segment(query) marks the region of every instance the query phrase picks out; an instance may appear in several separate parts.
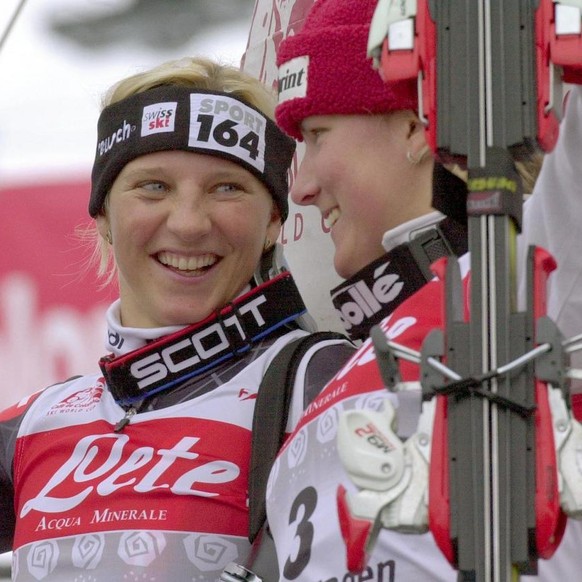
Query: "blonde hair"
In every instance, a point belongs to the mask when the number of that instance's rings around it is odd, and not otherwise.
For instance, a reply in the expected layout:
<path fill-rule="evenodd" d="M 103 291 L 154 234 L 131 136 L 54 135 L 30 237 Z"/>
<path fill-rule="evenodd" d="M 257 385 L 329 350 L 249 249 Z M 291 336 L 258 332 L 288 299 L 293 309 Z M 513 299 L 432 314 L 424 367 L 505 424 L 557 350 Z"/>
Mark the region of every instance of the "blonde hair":
<path fill-rule="evenodd" d="M 274 110 L 276 103 L 276 95 L 257 79 L 230 65 L 221 64 L 204 57 L 186 57 L 181 59 L 167 62 L 148 70 L 123 79 L 110 88 L 105 95 L 102 101 L 103 108 L 134 95 L 161 86 L 169 85 L 197 89 L 226 92 L 249 103 L 261 111 L 267 116 L 274 120 Z"/>
<path fill-rule="evenodd" d="M 276 94 L 260 81 L 232 65 L 222 64 L 203 57 L 185 57 L 180 59 L 166 62 L 150 69 L 125 78 L 115 84 L 106 92 L 101 101 L 102 109 L 127 98 L 154 88 L 167 85 L 229 93 L 257 108 L 269 118 L 273 120 L 276 101 Z M 111 245 L 101 237 L 93 223 L 89 236 L 93 242 L 93 249 L 91 263 L 98 265 L 97 270 L 99 277 L 104 279 L 104 286 L 113 280 L 116 270 Z M 108 204 L 107 197 L 102 210 L 106 215 Z"/>
<path fill-rule="evenodd" d="M 541 150 L 536 150 L 527 157 L 523 159 L 514 161 L 517 171 L 522 181 L 523 190 L 525 195 L 531 194 L 542 166 L 544 154 Z M 466 170 L 455 164 L 445 164 L 445 168 L 466 182 L 468 178 Z"/>

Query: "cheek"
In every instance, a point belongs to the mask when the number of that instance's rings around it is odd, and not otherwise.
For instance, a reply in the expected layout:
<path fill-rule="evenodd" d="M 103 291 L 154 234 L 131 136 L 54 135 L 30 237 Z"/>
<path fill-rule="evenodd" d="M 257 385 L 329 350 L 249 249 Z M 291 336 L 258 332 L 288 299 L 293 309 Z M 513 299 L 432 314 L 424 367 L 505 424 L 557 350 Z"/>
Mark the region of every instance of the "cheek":
<path fill-rule="evenodd" d="M 264 242 L 264 240 L 267 235 L 268 219 L 265 212 L 254 207 L 241 208 L 233 212 L 229 211 L 222 214 L 220 218 L 220 229 L 225 237 L 229 240 L 232 247 L 240 254 L 245 256 L 253 256 L 260 255 Z"/>
<path fill-rule="evenodd" d="M 115 223 L 112 223 L 113 248 L 118 264 L 128 263 L 125 268 L 131 268 L 131 263 L 135 262 L 137 257 L 144 253 L 149 241 L 152 237 L 152 227 L 147 221 L 131 220 L 126 220 Z"/>
<path fill-rule="evenodd" d="M 324 189 L 327 186 L 334 189 L 339 186 L 343 189 L 353 182 L 353 177 L 357 170 L 346 161 L 350 158 L 344 153 L 340 154 L 329 150 L 322 154 L 318 158 L 318 162 L 316 168 L 318 180 Z M 338 160 L 343 160 L 339 164 Z"/>

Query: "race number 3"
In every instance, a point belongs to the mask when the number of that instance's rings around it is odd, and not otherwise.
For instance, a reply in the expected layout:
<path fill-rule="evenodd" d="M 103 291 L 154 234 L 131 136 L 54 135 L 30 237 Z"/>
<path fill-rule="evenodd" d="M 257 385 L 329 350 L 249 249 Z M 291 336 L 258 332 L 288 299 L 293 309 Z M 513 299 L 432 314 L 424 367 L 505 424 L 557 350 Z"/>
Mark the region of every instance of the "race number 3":
<path fill-rule="evenodd" d="M 317 505 L 317 491 L 312 487 L 307 487 L 301 491 L 294 501 L 290 512 L 289 521 L 289 525 L 295 528 L 295 537 L 298 543 L 298 548 L 297 557 L 293 560 L 290 556 L 286 562 L 284 568 L 284 575 L 287 580 L 296 580 L 310 561 L 314 532 L 314 527 L 310 519 L 314 512 Z"/>
<path fill-rule="evenodd" d="M 237 158 L 263 173 L 265 164 L 264 160 L 266 119 L 258 112 L 238 100 L 229 97 L 209 94 L 193 94 L 190 96 L 191 106 L 189 137 L 188 143 L 190 147 L 226 153 Z"/>

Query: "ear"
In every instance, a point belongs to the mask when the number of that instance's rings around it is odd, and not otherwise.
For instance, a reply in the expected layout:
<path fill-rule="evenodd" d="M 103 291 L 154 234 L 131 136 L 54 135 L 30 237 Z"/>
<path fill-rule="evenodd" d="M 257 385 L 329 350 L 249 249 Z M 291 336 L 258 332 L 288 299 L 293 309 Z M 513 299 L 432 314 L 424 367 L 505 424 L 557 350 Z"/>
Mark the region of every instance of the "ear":
<path fill-rule="evenodd" d="M 274 242 L 278 239 L 282 226 L 281 215 L 280 211 L 277 205 L 273 201 L 270 220 L 267 226 L 266 237 L 267 238 Z"/>
<path fill-rule="evenodd" d="M 420 161 L 429 153 L 430 149 L 426 139 L 426 135 L 424 126 L 418 117 L 412 112 L 410 112 L 410 117 L 408 121 L 407 148 L 407 156 L 412 159 Z"/>
<path fill-rule="evenodd" d="M 99 214 L 95 219 L 97 229 L 101 237 L 105 240 L 107 240 L 107 237 L 110 232 L 110 226 L 108 217 L 104 214 Z"/>

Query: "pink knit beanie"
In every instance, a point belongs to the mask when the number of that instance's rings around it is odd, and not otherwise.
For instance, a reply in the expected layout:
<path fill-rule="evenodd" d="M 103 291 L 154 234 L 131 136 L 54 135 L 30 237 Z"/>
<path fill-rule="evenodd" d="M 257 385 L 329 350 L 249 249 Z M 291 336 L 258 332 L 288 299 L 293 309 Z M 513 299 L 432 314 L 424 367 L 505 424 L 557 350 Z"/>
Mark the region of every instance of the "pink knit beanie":
<path fill-rule="evenodd" d="M 304 118 L 314 115 L 345 114 L 374 114 L 406 109 L 417 109 L 416 83 L 404 82 L 384 83 L 366 53 L 370 23 L 378 0 L 317 0 L 309 12 L 299 33 L 282 41 L 277 54 L 279 102 L 276 110 L 276 122 L 289 135 L 301 141 L 300 124 Z"/>

